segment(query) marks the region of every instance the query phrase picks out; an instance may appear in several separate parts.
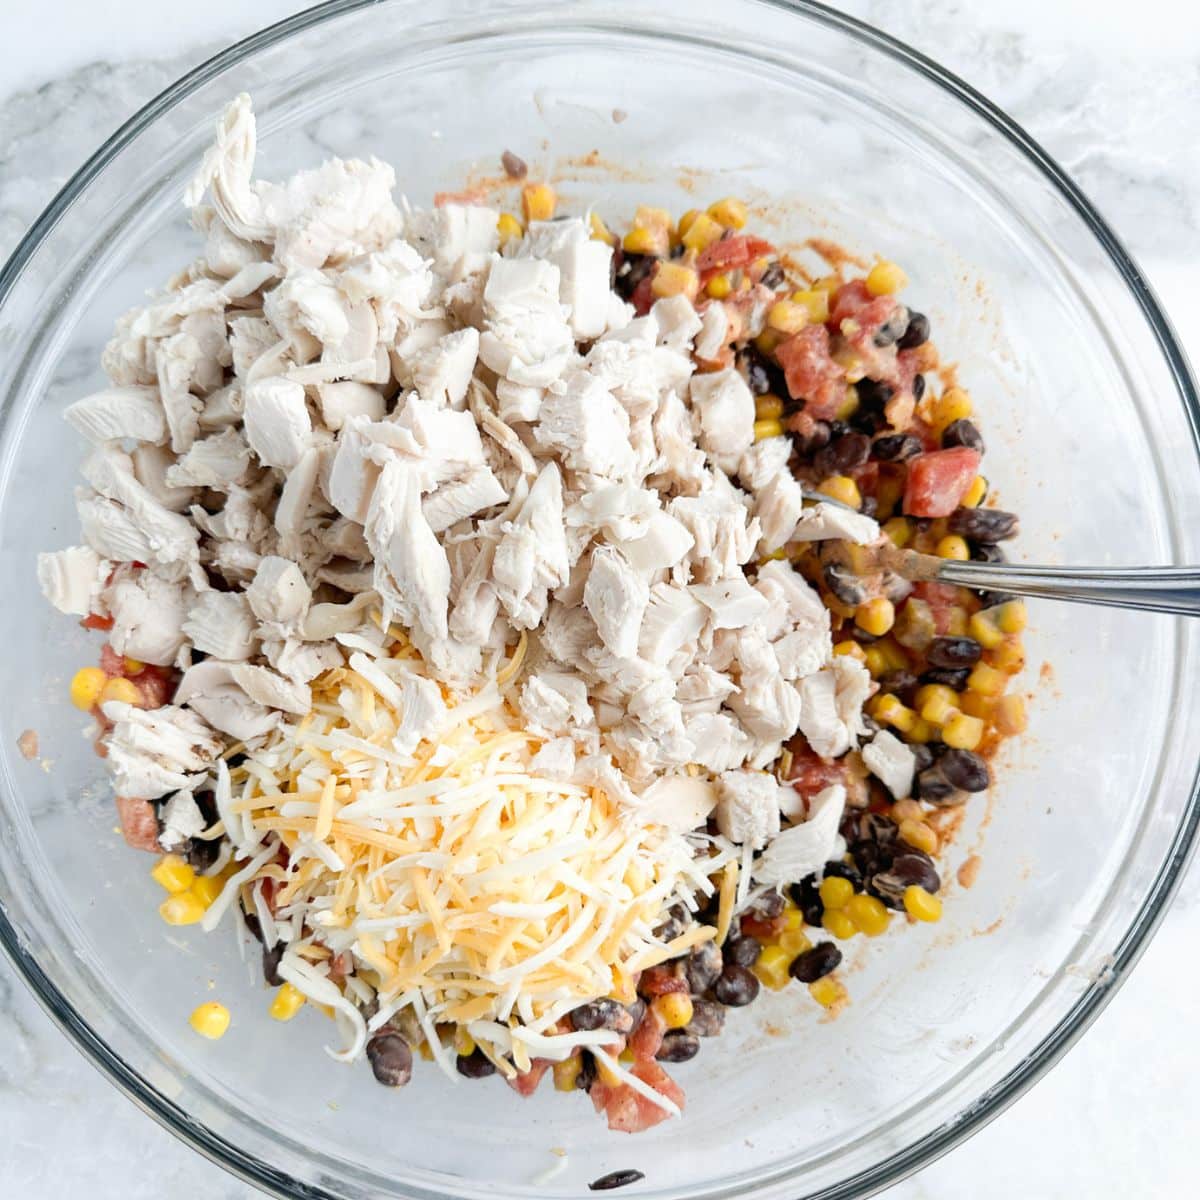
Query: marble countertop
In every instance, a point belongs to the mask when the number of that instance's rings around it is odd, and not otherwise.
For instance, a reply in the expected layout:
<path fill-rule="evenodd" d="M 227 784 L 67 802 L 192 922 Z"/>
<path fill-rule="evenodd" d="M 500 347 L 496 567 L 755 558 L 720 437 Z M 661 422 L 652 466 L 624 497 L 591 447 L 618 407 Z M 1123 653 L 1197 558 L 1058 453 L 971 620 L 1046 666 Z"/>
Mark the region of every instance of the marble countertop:
<path fill-rule="evenodd" d="M 1074 175 L 1142 263 L 1194 357 L 1200 359 L 1200 305 L 1194 299 L 1200 187 L 1200 8 L 1183 9 L 1173 0 L 1144 0 L 1136 7 L 1110 0 L 1009 0 L 1003 5 L 968 5 L 958 0 L 848 0 L 835 6 L 872 21 L 953 69 L 1011 113 Z M 1137 971 L 1082 1041 L 1047 1078 L 973 1139 L 915 1177 L 887 1191 L 888 1200 L 937 1200 L 942 1197 L 1005 1200 L 1018 1191 L 1040 1198 L 1145 1196 L 1149 1162 L 1156 1195 L 1184 1195 L 1194 1190 L 1194 1130 L 1200 1120 L 1200 1040 L 1191 1037 L 1195 946 L 1200 939 L 1200 872 L 1195 867 Z M 197 7 L 122 0 L 115 7 L 88 0 L 10 0 L 0 7 L 0 44 L 22 48 L 0 66 L 0 254 L 7 254 L 38 211 L 108 131 L 185 70 L 228 41 L 308 6 L 288 0 L 207 0 Z M 161 1200 L 166 1197 L 243 1200 L 258 1194 L 191 1152 L 115 1093 L 52 1026 L 4 962 L 0 962 L 0 1121 L 7 1147 L 0 1155 L 0 1196 L 40 1198 L 87 1190 L 92 1200 Z"/>

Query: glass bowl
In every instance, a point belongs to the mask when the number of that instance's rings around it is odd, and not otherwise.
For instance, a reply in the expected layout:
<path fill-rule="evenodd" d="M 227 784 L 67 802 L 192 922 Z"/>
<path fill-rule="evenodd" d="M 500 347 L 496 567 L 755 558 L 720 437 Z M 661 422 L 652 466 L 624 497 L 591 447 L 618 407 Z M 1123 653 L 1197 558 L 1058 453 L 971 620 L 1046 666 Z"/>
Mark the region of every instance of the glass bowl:
<path fill-rule="evenodd" d="M 991 443 L 990 482 L 1024 519 L 1018 554 L 1032 561 L 1127 564 L 1200 562 L 1196 392 L 1179 347 L 1144 280 L 1088 201 L 1019 128 L 953 76 L 884 35 L 812 4 L 689 0 L 570 0 L 548 7 L 520 0 L 331 3 L 263 32 L 196 69 L 137 115 L 79 171 L 30 232 L 0 277 L 3 469 L 0 526 L 9 635 L 1 691 L 0 940 L 52 1016 L 119 1088 L 196 1149 L 280 1197 L 579 1197 L 598 1175 L 632 1166 L 646 1174 L 630 1191 L 659 1197 L 844 1197 L 868 1194 L 943 1152 L 1005 1106 L 1054 1062 L 1094 1017 L 1137 958 L 1170 896 L 1196 836 L 1200 685 L 1195 639 L 1180 620 L 1045 603 L 1034 606 L 1030 646 L 1031 732 L 1004 758 L 992 799 L 974 806 L 954 853 L 983 855 L 976 885 L 951 884 L 944 922 L 850 945 L 852 1005 L 832 1023 L 796 988 L 744 1010 L 677 1075 L 689 1094 L 687 1116 L 634 1139 L 607 1132 L 582 1094 L 518 1100 L 497 1081 L 455 1087 L 427 1064 L 408 1089 L 391 1093 L 321 1053 L 333 1027 L 309 1010 L 288 1026 L 267 1019 L 267 994 L 232 938 L 162 925 L 147 858 L 123 847 L 102 769 L 65 698 L 69 674 L 95 656 L 95 641 L 40 601 L 33 555 L 77 540 L 72 494 L 81 449 L 60 419 L 65 404 L 101 383 L 97 356 L 116 317 L 197 252 L 179 200 L 223 104 L 241 89 L 254 93 L 260 122 L 260 173 L 275 178 L 332 154 L 385 157 L 414 201 L 492 173 L 506 147 L 558 182 L 565 204 L 621 215 L 643 201 L 683 210 L 702 197 L 743 194 L 782 240 L 817 234 L 905 264 L 911 302 L 931 315 L 937 341 L 973 392 Z M 234 1023 L 222 1042 L 202 1042 L 186 1025 L 193 1006 L 215 996 L 231 1007 Z M 38 731 L 42 761 L 21 758 L 15 744 L 23 729 Z"/>

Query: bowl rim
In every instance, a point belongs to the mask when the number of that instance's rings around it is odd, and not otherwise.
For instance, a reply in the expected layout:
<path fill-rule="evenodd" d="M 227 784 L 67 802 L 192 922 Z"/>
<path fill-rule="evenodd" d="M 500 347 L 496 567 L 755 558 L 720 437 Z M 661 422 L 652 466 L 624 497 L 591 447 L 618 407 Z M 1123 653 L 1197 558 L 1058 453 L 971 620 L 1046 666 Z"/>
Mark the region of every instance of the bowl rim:
<path fill-rule="evenodd" d="M 1170 847 L 1139 910 L 1112 955 L 1108 970 L 1088 987 L 1039 1045 L 960 1115 L 882 1161 L 808 1196 L 808 1200 L 850 1200 L 876 1193 L 935 1161 L 999 1116 L 1061 1059 L 1105 1008 L 1144 951 L 1165 914 L 1196 848 L 1200 831 L 1200 775 L 1198 771 Z M 815 0 L 752 0 L 766 7 L 805 17 L 901 64 L 942 89 L 1005 138 L 1050 184 L 1088 228 L 1127 287 L 1155 339 L 1185 409 L 1194 452 L 1200 460 L 1200 394 L 1174 329 L 1141 269 L 1097 209 L 1054 158 L 1008 114 L 956 74 L 894 36 Z M 281 1200 L 302 1195 L 313 1200 L 340 1200 L 338 1195 L 264 1163 L 199 1122 L 117 1055 L 73 1006 L 24 945 L 0 895 L 0 947 L 44 1011 L 91 1064 L 142 1111 L 198 1153 L 235 1176 Z M 186 97 L 250 56 L 340 16 L 380 5 L 381 0 L 327 0 L 227 46 L 175 80 L 114 131 L 68 180 L 31 225 L 0 271 L 0 307 L 4 304 L 28 263 L 71 205 L 122 150 Z"/>

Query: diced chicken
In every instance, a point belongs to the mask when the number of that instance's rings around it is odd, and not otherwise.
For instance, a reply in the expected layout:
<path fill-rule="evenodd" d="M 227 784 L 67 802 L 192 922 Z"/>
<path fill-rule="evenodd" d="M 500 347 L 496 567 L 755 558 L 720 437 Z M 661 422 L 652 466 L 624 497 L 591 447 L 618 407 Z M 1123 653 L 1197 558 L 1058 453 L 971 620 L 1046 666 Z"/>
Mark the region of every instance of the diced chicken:
<path fill-rule="evenodd" d="M 294 466 L 311 441 L 312 429 L 303 386 L 282 376 L 276 376 L 256 380 L 244 390 L 244 418 L 246 439 L 263 465 L 288 469 Z"/>
<path fill-rule="evenodd" d="M 754 397 L 745 381 L 736 369 L 728 368 L 722 371 L 693 376 L 690 387 L 691 404 L 700 424 L 700 444 L 715 464 L 730 474 L 736 470 L 744 452 L 752 445 L 755 414 Z"/>
<path fill-rule="evenodd" d="M 134 477 L 158 503 L 170 511 L 180 513 L 186 511 L 195 497 L 196 489 L 190 486 L 174 487 L 167 483 L 166 474 L 176 463 L 176 457 L 166 447 L 150 443 L 139 443 L 131 453 Z"/>
<path fill-rule="evenodd" d="M 164 481 L 171 488 L 204 487 L 227 491 L 230 486 L 242 482 L 250 464 L 250 450 L 242 434 L 234 428 L 228 428 L 218 433 L 196 440 L 188 451 L 171 467 L 165 472 Z"/>
<path fill-rule="evenodd" d="M 863 760 L 869 770 L 878 777 L 895 799 L 902 799 L 910 796 L 916 765 L 916 758 L 911 748 L 887 730 L 879 730 L 871 741 L 863 746 L 861 751 Z"/>
<path fill-rule="evenodd" d="M 259 621 L 281 628 L 298 628 L 303 622 L 312 600 L 312 592 L 297 565 L 292 561 L 276 556 L 267 556 L 260 561 L 253 581 L 245 592 L 248 604 Z"/>
<path fill-rule="evenodd" d="M 341 430 L 349 417 L 360 416 L 370 421 L 378 421 L 384 417 L 386 410 L 385 400 L 378 388 L 352 380 L 329 382 L 316 385 L 323 422 L 328 429 L 335 432 Z"/>
<path fill-rule="evenodd" d="M 513 383 L 510 379 L 502 378 L 497 381 L 496 390 L 499 418 L 506 422 L 532 422 L 536 420 L 546 393 L 545 388 Z"/>
<path fill-rule="evenodd" d="M 460 520 L 507 501 L 508 496 L 488 466 L 477 465 L 469 468 L 462 478 L 444 483 L 424 499 L 422 506 L 424 515 L 434 533 L 441 533 Z"/>
<path fill-rule="evenodd" d="M 753 628 L 736 631 L 735 658 L 739 691 L 728 699 L 728 706 L 737 715 L 745 729 L 766 744 L 783 740 L 791 736 L 801 718 L 802 708 L 801 694 L 783 678 L 773 647 Z"/>
<path fill-rule="evenodd" d="M 834 784 L 819 793 L 811 801 L 808 819 L 779 833 L 755 864 L 754 878 L 760 883 L 772 886 L 781 886 L 798 881 L 822 869 L 827 862 L 839 858 L 845 846 L 838 832 L 845 805 L 845 788 L 840 784 Z"/>
<path fill-rule="evenodd" d="M 703 329 L 702 321 L 691 301 L 685 295 L 677 295 L 656 300 L 650 312 L 658 324 L 659 339 L 662 344 L 677 350 L 691 350 L 693 338 Z"/>
<path fill-rule="evenodd" d="M 110 701 L 103 706 L 104 716 L 114 724 L 107 741 L 107 762 L 113 774 L 116 791 L 127 797 L 155 799 L 172 792 L 199 787 L 222 747 L 209 725 L 195 714 L 173 704 L 148 711 L 122 702 Z"/>
<path fill-rule="evenodd" d="M 716 712 L 724 701 L 736 690 L 734 683 L 728 676 L 715 670 L 712 666 L 700 659 L 695 659 L 689 663 L 677 686 L 676 697 L 688 712 Z"/>
<path fill-rule="evenodd" d="M 97 610 L 95 606 L 110 566 L 91 546 L 75 546 L 63 550 L 38 554 L 37 564 L 38 579 L 43 595 L 60 613 L 82 616 Z"/>
<path fill-rule="evenodd" d="M 206 829 L 207 824 L 191 790 L 182 790 L 173 794 L 161 809 L 162 831 L 158 839 L 163 849 L 169 852 L 183 847 L 189 840 Z"/>
<path fill-rule="evenodd" d="M 246 663 L 230 664 L 231 678 L 246 694 L 251 700 L 266 707 L 304 716 L 312 709 L 311 690 L 306 685 L 287 678 L 265 667 Z"/>
<path fill-rule="evenodd" d="M 618 538 L 615 543 L 635 569 L 647 575 L 670 569 L 681 563 L 695 545 L 695 539 L 684 524 L 671 514 L 659 509 L 651 514 L 643 528 L 630 538 Z"/>
<path fill-rule="evenodd" d="M 542 646 L 558 663 L 577 669 L 586 664 L 585 652 L 596 647 L 598 642 L 595 624 L 584 609 L 569 607 L 560 603 L 551 603 L 539 633 Z"/>
<path fill-rule="evenodd" d="M 569 780 L 573 774 L 577 757 L 574 740 L 568 737 L 550 739 L 543 743 L 530 761 L 530 771 L 535 777 L 540 776 L 561 780 Z"/>
<path fill-rule="evenodd" d="M 605 243 L 591 239 L 589 231 L 581 219 L 571 218 L 563 221 L 531 222 L 515 257 L 540 259 L 553 264 L 559 271 L 559 301 L 568 311 L 568 317 L 575 338 L 583 342 L 595 339 L 605 332 L 608 322 L 612 249 Z"/>
<path fill-rule="evenodd" d="M 566 318 L 566 310 L 559 300 L 560 272 L 553 264 L 533 259 L 501 259 L 494 260 L 483 295 L 484 331 L 480 339 L 479 357 L 488 368 L 518 384 L 545 387 L 560 378 L 574 352 L 574 336 Z"/>
<path fill-rule="evenodd" d="M 682 492 L 693 494 L 699 491 L 706 477 L 704 452 L 697 446 L 693 417 L 678 394 L 671 392 L 664 396 L 653 419 L 653 430 L 658 456 L 652 469 L 655 474 L 663 476 L 670 485 Z"/>
<path fill-rule="evenodd" d="M 297 683 L 307 683 L 327 671 L 343 665 L 343 657 L 340 649 L 335 643 L 303 641 L 293 638 L 273 639 L 264 642 L 262 646 L 263 652 L 271 666 L 282 675 Z M 308 617 L 304 628 L 308 630 Z"/>
<path fill-rule="evenodd" d="M 233 678 L 233 665 L 212 658 L 190 666 L 184 673 L 176 691 L 175 705 L 185 705 L 215 729 L 235 739 L 245 741 L 264 735 L 279 724 L 279 714 L 250 698 Z"/>
<path fill-rule="evenodd" d="M 155 387 L 145 386 L 110 387 L 67 406 L 63 416 L 75 430 L 94 443 L 126 439 L 157 444 L 166 441 L 168 434 L 164 412 Z"/>
<path fill-rule="evenodd" d="M 174 662 L 185 640 L 183 626 L 190 599 L 182 585 L 168 582 L 145 570 L 128 573 L 116 581 L 106 590 L 105 599 L 115 622 L 108 638 L 115 653 L 155 665 L 168 666 Z"/>
<path fill-rule="evenodd" d="M 478 331 L 472 327 L 446 334 L 436 343 L 416 356 L 412 361 L 412 383 L 423 399 L 437 405 L 448 404 L 451 408 L 460 409 L 465 402 L 466 392 L 478 358 L 480 339 Z"/>
<path fill-rule="evenodd" d="M 619 482 L 602 482 L 582 493 L 567 509 L 565 515 L 567 527 L 581 531 L 581 536 L 588 540 L 602 532 L 611 541 L 639 540 L 648 532 L 652 518 L 662 510 L 656 493 L 631 481 Z"/>
<path fill-rule="evenodd" d="M 686 833 L 703 826 L 718 803 L 718 789 L 710 780 L 686 775 L 671 775 L 657 779 L 641 794 L 641 803 L 637 811 L 640 818 L 648 823 L 661 825 L 674 832 Z"/>
<path fill-rule="evenodd" d="M 535 629 L 546 611 L 548 591 L 567 583 L 570 570 L 563 516 L 561 475 L 556 465 L 548 463 L 541 471 L 514 518 L 505 524 L 493 561 L 493 581 L 501 604 L 517 628 Z"/>
<path fill-rule="evenodd" d="M 593 552 L 590 572 L 584 589 L 583 602 L 594 621 L 603 643 L 615 656 L 629 658 L 637 653 L 640 628 L 649 602 L 649 589 L 645 581 L 616 548 L 600 546 Z"/>
<path fill-rule="evenodd" d="M 649 599 L 638 635 L 638 653 L 655 664 L 666 665 L 681 648 L 698 638 L 707 618 L 707 608 L 685 588 L 660 582 L 650 589 Z"/>
<path fill-rule="evenodd" d="M 755 850 L 760 850 L 780 833 L 780 813 L 778 795 L 780 785 L 774 776 L 765 772 L 738 769 L 723 771 L 718 780 L 717 826 L 722 835 L 735 843 L 748 845 Z"/>
<path fill-rule="evenodd" d="M 727 712 L 698 712 L 685 716 L 685 729 L 694 746 L 693 761 L 710 772 L 717 774 L 738 767 L 747 760 L 754 748 L 754 741 Z"/>
<path fill-rule="evenodd" d="M 746 507 L 732 489 L 712 487 L 697 496 L 680 496 L 669 502 L 667 509 L 692 535 L 694 544 L 687 561 L 692 565 L 692 576 L 699 582 L 715 582 L 741 573 L 741 565 L 753 555 L 759 534 L 757 522 L 750 519 Z"/>
<path fill-rule="evenodd" d="M 564 672 L 543 670 L 529 676 L 521 690 L 519 705 L 530 729 L 537 734 L 549 737 L 568 735 L 576 729 L 594 726 L 594 717 L 589 703 L 587 685 L 581 678 Z"/>
<path fill-rule="evenodd" d="M 401 721 L 393 740 L 393 748 L 400 754 L 411 754 L 420 742 L 434 736 L 438 728 L 446 720 L 447 710 L 440 689 L 434 681 L 404 669 L 397 669 L 392 677 L 400 690 Z"/>
<path fill-rule="evenodd" d="M 265 296 L 263 309 L 277 336 L 286 339 L 296 353 L 299 362 L 315 356 L 320 346 L 341 344 L 349 332 L 348 301 L 331 276 L 314 269 L 289 271 L 282 281 Z"/>
<path fill-rule="evenodd" d="M 572 376 L 562 394 L 547 396 L 540 408 L 535 433 L 539 446 L 560 455 L 567 466 L 574 470 L 615 479 L 625 478 L 633 469 L 633 455 L 630 443 L 630 423 L 626 411 L 605 386 L 587 374 Z"/>
<path fill-rule="evenodd" d="M 713 584 L 695 584 L 690 589 L 691 595 L 709 610 L 709 621 L 713 629 L 738 629 L 755 623 L 768 609 L 767 600 L 742 577 L 735 576 Z"/>
<path fill-rule="evenodd" d="M 740 482 L 751 491 L 757 492 L 766 487 L 772 480 L 788 471 L 788 464 L 793 446 L 792 439 L 786 435 L 758 440 L 742 455 L 737 472 Z"/>
<path fill-rule="evenodd" d="M 819 503 L 805 510 L 793 532 L 790 540 L 801 541 L 811 541 L 838 538 L 865 545 L 875 541 L 880 535 L 879 525 L 873 518 L 833 504 Z"/>
<path fill-rule="evenodd" d="M 244 593 L 207 591 L 195 598 L 182 625 L 182 632 L 191 642 L 195 650 L 215 658 L 227 661 L 240 661 L 251 657 L 256 645 L 255 617 Z"/>
<path fill-rule="evenodd" d="M 362 417 L 350 417 L 346 421 L 333 459 L 327 486 L 327 496 L 333 507 L 345 517 L 361 525 L 365 523 L 371 501 L 382 467 L 370 457 L 372 445 L 363 431 L 368 423 Z"/>
<path fill-rule="evenodd" d="M 701 315 L 701 327 L 695 338 L 694 351 L 698 359 L 713 362 L 718 360 L 730 337 L 730 323 L 725 307 L 719 303 L 709 303 Z"/>
<path fill-rule="evenodd" d="M 758 545 L 758 554 L 765 556 L 773 553 L 793 539 L 797 524 L 804 510 L 803 492 L 800 484 L 789 472 L 785 471 L 778 474 L 757 492 L 754 514 L 761 528 L 761 538 Z"/>
<path fill-rule="evenodd" d="M 282 537 L 280 548 L 289 553 L 295 553 L 295 538 L 302 532 L 317 485 L 322 461 L 322 452 L 315 446 L 310 446 L 287 475 L 274 514 L 275 527 Z"/>
<path fill-rule="evenodd" d="M 802 679 L 798 685 L 802 703 L 798 726 L 816 752 L 824 758 L 836 758 L 850 749 L 865 730 L 861 715 L 862 705 L 874 687 L 865 666 L 848 656 L 835 656 L 827 667 Z"/>
<path fill-rule="evenodd" d="M 420 238 L 424 248 L 431 254 L 437 270 L 449 279 L 458 274 L 465 260 L 468 264 L 493 253 L 498 247 L 497 211 L 489 207 L 449 203 L 439 206 L 427 213 L 411 231 Z"/>

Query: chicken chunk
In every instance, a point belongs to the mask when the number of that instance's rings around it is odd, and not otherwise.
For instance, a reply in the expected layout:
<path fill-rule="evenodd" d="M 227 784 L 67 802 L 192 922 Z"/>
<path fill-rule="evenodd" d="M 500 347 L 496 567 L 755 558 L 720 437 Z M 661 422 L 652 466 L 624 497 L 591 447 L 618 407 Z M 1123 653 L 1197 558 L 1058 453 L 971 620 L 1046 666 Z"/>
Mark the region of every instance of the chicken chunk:
<path fill-rule="evenodd" d="M 753 850 L 760 850 L 780 833 L 779 783 L 774 776 L 765 772 L 739 769 L 723 771 L 718 780 L 717 826 L 723 836 L 736 843 L 749 845 Z"/>
<path fill-rule="evenodd" d="M 147 799 L 156 799 L 169 793 L 199 787 L 223 746 L 212 730 L 198 715 L 173 704 L 148 711 L 119 701 L 110 701 L 103 706 L 104 715 L 114 724 L 107 741 L 107 761 L 113 774 L 116 790 L 124 796 Z"/>
<path fill-rule="evenodd" d="M 879 730 L 871 741 L 862 747 L 862 758 L 869 770 L 878 777 L 895 799 L 903 799 L 910 795 L 917 761 L 911 748 L 887 730 Z"/>
<path fill-rule="evenodd" d="M 739 372 L 731 367 L 722 371 L 694 376 L 691 381 L 690 391 L 692 407 L 699 420 L 701 446 L 717 466 L 730 473 L 736 470 L 744 452 L 752 446 L 755 409 L 753 394 Z"/>
<path fill-rule="evenodd" d="M 640 629 L 650 598 L 649 589 L 645 581 L 617 549 L 601 546 L 594 551 L 583 597 L 584 605 L 594 620 L 602 641 L 613 654 L 625 658 L 633 657 L 637 652 Z"/>

